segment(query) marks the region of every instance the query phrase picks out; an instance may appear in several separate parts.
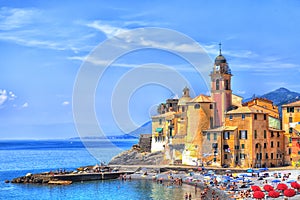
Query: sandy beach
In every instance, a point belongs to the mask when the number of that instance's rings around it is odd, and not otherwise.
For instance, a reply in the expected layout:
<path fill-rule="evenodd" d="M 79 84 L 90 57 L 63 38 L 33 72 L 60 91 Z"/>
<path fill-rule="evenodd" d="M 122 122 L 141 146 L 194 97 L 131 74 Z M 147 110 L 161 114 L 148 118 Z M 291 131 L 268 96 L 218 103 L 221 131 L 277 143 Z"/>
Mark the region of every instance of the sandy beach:
<path fill-rule="evenodd" d="M 295 196 L 288 198 L 289 199 L 293 200 L 300 199 L 300 193 L 291 186 L 292 182 L 300 183 L 300 170 L 281 170 L 271 171 L 268 169 L 249 169 L 244 172 L 232 173 L 231 170 L 227 169 L 224 174 L 218 174 L 213 170 L 209 170 L 197 171 L 189 170 L 189 172 L 172 170 L 163 173 L 159 173 L 152 169 L 144 168 L 132 175 L 123 178 L 138 179 L 146 179 L 154 181 L 158 184 L 161 184 L 168 188 L 172 189 L 172 187 L 182 187 L 185 192 L 179 199 L 207 200 L 230 199 L 255 199 L 254 189 L 257 185 L 264 196 L 262 199 L 272 199 L 268 196 L 268 192 L 264 188 L 265 185 L 270 185 L 274 191 L 280 192 L 279 196 L 275 199 L 283 200 L 287 198 L 277 187 L 279 184 L 283 184 L 287 186 L 287 188 L 295 190 Z"/>

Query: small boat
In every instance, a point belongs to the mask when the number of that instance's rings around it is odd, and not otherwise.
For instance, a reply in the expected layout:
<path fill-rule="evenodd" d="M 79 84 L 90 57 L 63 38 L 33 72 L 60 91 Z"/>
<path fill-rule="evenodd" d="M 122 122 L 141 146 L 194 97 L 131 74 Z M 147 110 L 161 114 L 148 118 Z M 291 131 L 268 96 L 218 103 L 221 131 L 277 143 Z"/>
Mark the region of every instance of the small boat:
<path fill-rule="evenodd" d="M 47 183 L 49 184 L 58 185 L 68 185 L 72 184 L 72 181 L 66 180 L 51 180 Z"/>

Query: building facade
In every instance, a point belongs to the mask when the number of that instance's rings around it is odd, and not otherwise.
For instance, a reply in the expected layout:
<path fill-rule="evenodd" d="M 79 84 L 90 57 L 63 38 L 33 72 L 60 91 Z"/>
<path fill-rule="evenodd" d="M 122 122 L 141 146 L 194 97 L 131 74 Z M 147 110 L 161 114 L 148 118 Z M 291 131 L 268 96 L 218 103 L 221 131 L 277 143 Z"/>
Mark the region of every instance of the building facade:
<path fill-rule="evenodd" d="M 286 148 L 285 155 L 287 163 L 288 164 L 295 166 L 296 164 L 300 165 L 300 101 L 298 101 L 291 103 L 283 105 L 282 106 L 282 123 L 283 129 L 285 132 L 285 146 Z"/>
<path fill-rule="evenodd" d="M 211 96 L 201 95 L 194 98 L 190 97 L 188 88 L 184 87 L 182 97 L 177 100 L 168 100 L 159 107 L 160 114 L 152 117 L 152 144 L 151 151 L 161 151 L 163 152 L 166 163 L 173 164 L 179 163 L 189 165 L 195 165 L 204 164 L 219 166 L 248 168 L 249 167 L 272 167 L 286 165 L 285 138 L 285 131 L 281 129 L 281 122 L 278 107 L 273 105 L 272 101 L 260 98 L 255 98 L 247 102 L 242 104 L 242 97 L 232 94 L 231 83 L 232 74 L 226 59 L 222 54 L 220 49 L 219 55 L 215 59 L 214 65 L 210 74 L 211 80 Z M 294 120 L 298 120 L 300 125 L 300 116 L 293 114 Z"/>

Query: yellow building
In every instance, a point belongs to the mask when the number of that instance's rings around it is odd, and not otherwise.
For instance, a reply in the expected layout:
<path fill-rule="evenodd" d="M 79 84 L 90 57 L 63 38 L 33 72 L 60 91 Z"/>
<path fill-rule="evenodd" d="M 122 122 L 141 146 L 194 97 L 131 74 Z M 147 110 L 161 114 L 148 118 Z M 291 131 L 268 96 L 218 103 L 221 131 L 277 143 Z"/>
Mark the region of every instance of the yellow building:
<path fill-rule="evenodd" d="M 231 85 L 231 71 L 227 62 L 220 49 L 220 52 L 216 59 L 210 75 L 211 79 L 211 96 L 201 95 L 194 98 L 190 97 L 188 88 L 184 87 L 182 97 L 178 99 L 169 99 L 159 107 L 159 115 L 152 117 L 152 152 L 157 151 L 163 151 L 166 163 L 172 164 L 179 163 L 188 165 L 205 164 L 209 164 L 217 166 L 244 167 L 264 167 L 280 166 L 285 164 L 285 156 L 284 132 L 281 128 L 278 107 L 273 105 L 272 101 L 260 98 L 256 98 L 246 103 L 242 104 L 242 97 L 232 94 Z"/>
<path fill-rule="evenodd" d="M 295 102 L 283 105 L 282 106 L 282 123 L 283 129 L 285 132 L 285 145 L 286 149 L 285 154 L 286 160 L 289 162 L 286 164 L 290 164 L 294 165 L 298 162 L 300 162 L 300 101 Z"/>

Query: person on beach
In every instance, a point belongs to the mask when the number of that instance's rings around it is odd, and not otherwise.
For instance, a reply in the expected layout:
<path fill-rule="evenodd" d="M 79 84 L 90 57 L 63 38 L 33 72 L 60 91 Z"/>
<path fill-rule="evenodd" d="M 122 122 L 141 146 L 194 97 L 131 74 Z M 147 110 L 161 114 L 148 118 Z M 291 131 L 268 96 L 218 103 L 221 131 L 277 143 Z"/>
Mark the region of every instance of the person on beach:
<path fill-rule="evenodd" d="M 192 200 L 192 196 L 190 192 L 189 195 L 189 200 Z"/>
<path fill-rule="evenodd" d="M 185 193 L 185 200 L 188 200 L 188 195 L 189 194 Z"/>

